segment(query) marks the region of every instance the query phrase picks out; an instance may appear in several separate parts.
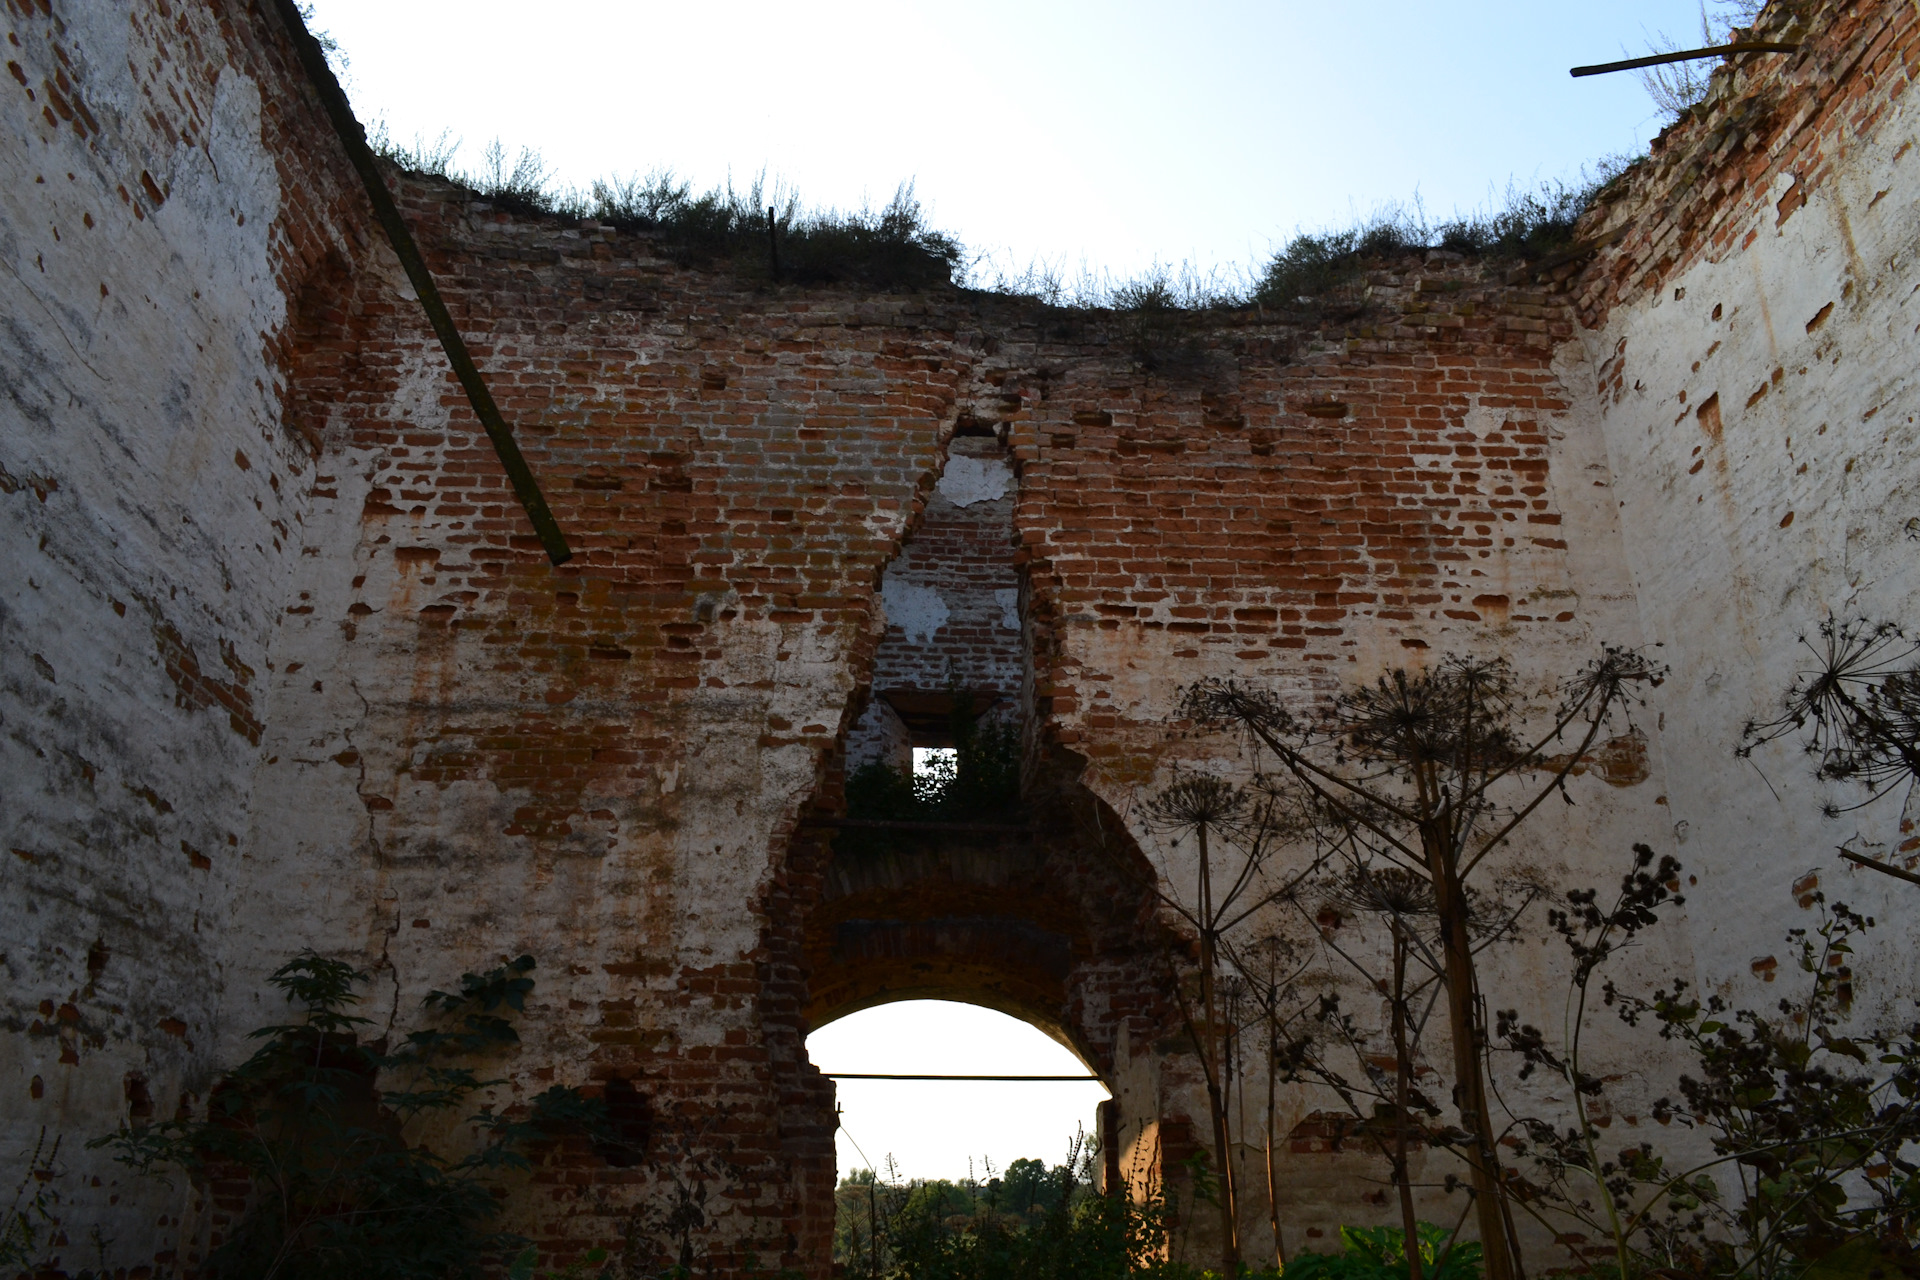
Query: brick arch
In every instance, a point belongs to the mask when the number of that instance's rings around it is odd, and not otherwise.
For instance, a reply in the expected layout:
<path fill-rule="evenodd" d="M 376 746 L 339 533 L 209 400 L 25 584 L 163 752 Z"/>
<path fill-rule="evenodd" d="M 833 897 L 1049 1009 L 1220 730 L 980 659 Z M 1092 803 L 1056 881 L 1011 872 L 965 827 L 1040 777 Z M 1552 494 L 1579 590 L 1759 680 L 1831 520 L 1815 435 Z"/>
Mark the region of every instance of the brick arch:
<path fill-rule="evenodd" d="M 844 830 L 833 837 L 801 929 L 802 967 L 807 977 L 802 1019 L 810 1030 L 861 1009 L 913 997 L 952 999 L 998 1010 L 1034 1025 L 1074 1051 L 1104 1078 L 1114 1067 L 1113 1052 L 1121 1022 L 1132 1022 L 1135 1037 L 1161 1034 L 1171 1027 L 1175 1002 L 1167 986 L 1167 949 L 1180 947 L 1157 915 L 1147 861 L 1129 841 L 1111 842 L 1125 828 L 1110 811 L 1089 822 L 1086 809 L 1106 807 L 1074 780 L 1079 762 L 1053 752 L 1028 792 L 1029 827 L 1010 832 L 889 831 L 882 840 Z"/>
<path fill-rule="evenodd" d="M 900 1001 L 933 999 L 957 1001 L 995 1010 L 1035 1027 L 1076 1054 L 1094 1074 L 1107 1078 L 1112 1073 L 1073 1016 L 1068 988 L 1071 971 L 1071 941 L 1019 918 L 1004 917 L 943 917 L 913 921 L 845 921 L 837 931 L 830 960 L 815 972 L 804 1020 L 815 1031 L 850 1014 Z"/>
<path fill-rule="evenodd" d="M 1141 1176 L 1172 1177 L 1191 1144 L 1164 1141 L 1189 1125 L 1183 1116 L 1169 1116 L 1157 1063 L 1178 1034 L 1177 1002 L 1169 986 L 1168 952 L 1181 946 L 1155 912 L 1146 860 L 1124 837 L 1125 824 L 1077 781 L 1086 761 L 1058 749 L 1046 753 L 1027 792 L 1028 827 L 1020 832 L 912 831 L 873 841 L 834 826 L 840 769 L 830 769 L 812 810 L 788 839 L 783 871 L 766 898 L 766 1034 L 784 1158 L 790 1163 L 792 1196 L 784 1218 L 796 1256 L 813 1256 L 828 1247 L 833 1225 L 835 1088 L 807 1059 L 804 1041 L 810 1032 L 859 1010 L 908 999 L 945 998 L 994 1009 L 1027 1022 L 1071 1050 L 1115 1095 L 1102 1109 L 1102 1137 L 1155 1132 L 1155 1158 Z M 1104 1171 L 1112 1179 L 1141 1172 L 1115 1159 Z"/>

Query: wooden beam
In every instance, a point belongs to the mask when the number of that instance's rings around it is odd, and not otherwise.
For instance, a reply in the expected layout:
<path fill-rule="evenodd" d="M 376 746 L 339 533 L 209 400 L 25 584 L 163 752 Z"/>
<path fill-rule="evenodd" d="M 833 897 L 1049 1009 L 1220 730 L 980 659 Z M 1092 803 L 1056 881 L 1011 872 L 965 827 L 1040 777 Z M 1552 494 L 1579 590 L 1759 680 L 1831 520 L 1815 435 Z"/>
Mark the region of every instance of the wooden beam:
<path fill-rule="evenodd" d="M 799 825 L 803 828 L 861 830 L 888 830 L 993 834 L 1032 834 L 1033 828 L 1027 825 L 992 823 L 814 817 L 802 819 Z"/>
<path fill-rule="evenodd" d="M 1609 63 L 1572 67 L 1569 75 L 1578 78 L 1677 62 L 1744 53 L 1784 53 L 1796 51 L 1801 46 L 1795 43 L 1748 41 L 1719 46 L 1651 55 Z"/>
<path fill-rule="evenodd" d="M 1091 1075 L 972 1075 L 881 1073 L 847 1073 L 823 1072 L 830 1079 L 845 1080 L 944 1081 L 1037 1082 L 1099 1082 L 1099 1077 Z"/>
<path fill-rule="evenodd" d="M 461 385 L 493 445 L 514 490 L 552 564 L 561 566 L 573 554 L 509 428 L 495 403 L 443 301 L 432 276 L 385 183 L 364 133 L 316 38 L 307 29 L 294 0 L 274 0 L 308 78 L 367 193 L 376 217 L 401 263 Z"/>

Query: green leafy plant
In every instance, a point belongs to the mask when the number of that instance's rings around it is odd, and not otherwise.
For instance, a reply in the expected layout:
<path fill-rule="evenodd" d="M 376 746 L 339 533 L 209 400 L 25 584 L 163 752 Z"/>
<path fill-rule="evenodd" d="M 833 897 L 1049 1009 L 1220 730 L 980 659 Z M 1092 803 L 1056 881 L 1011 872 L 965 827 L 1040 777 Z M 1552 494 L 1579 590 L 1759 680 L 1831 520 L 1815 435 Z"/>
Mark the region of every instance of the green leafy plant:
<path fill-rule="evenodd" d="M 1701 1162 L 1679 1166 L 1646 1141 L 1603 1152 L 1592 1110 L 1605 1093 L 1605 1078 L 1580 1064 L 1576 1022 L 1599 967 L 1644 930 L 1673 895 L 1680 865 L 1668 857 L 1649 873 L 1653 853 L 1642 845 L 1612 908 L 1600 907 L 1591 891 L 1571 894 L 1553 924 L 1574 953 L 1575 973 L 1565 1051 L 1551 1049 L 1539 1029 L 1518 1024 L 1511 1010 L 1499 1014 L 1500 1035 L 1526 1059 L 1523 1075 L 1539 1067 L 1562 1075 L 1574 1089 L 1578 1124 L 1567 1130 L 1528 1120 L 1522 1149 L 1540 1176 L 1532 1195 L 1515 1201 L 1543 1219 L 1566 1215 L 1613 1241 L 1613 1267 L 1625 1277 L 1668 1272 L 1767 1279 L 1797 1275 L 1848 1248 L 1875 1265 L 1912 1266 L 1917 1259 L 1908 1241 L 1920 1216 L 1920 1186 L 1909 1148 L 1920 1139 L 1920 1026 L 1849 1032 L 1854 942 L 1874 921 L 1815 893 L 1806 904 L 1821 911 L 1818 925 L 1788 933 L 1805 988 L 1779 1000 L 1773 1014 L 1731 1007 L 1722 997 L 1693 995 L 1684 981 L 1644 998 L 1603 982 L 1600 996 L 1631 1026 L 1650 1021 L 1691 1060 L 1678 1082 L 1680 1099 L 1660 1098 L 1650 1110 L 1655 1121 L 1702 1130 L 1714 1154 Z"/>
<path fill-rule="evenodd" d="M 1716 1157 L 1711 1165 L 1666 1179 L 1663 1184 L 1687 1188 L 1731 1242 L 1708 1238 L 1699 1247 L 1724 1273 L 1768 1277 L 1792 1273 L 1862 1235 L 1881 1242 L 1890 1251 L 1911 1255 L 1907 1241 L 1920 1219 L 1920 1173 L 1907 1148 L 1920 1140 L 1920 1024 L 1849 1034 L 1845 1026 L 1853 1002 L 1852 943 L 1874 921 L 1815 893 L 1820 924 L 1788 933 L 1806 987 L 1799 999 L 1781 998 L 1773 1015 L 1731 1007 L 1718 996 L 1692 997 L 1681 983 L 1648 999 L 1615 995 L 1627 1021 L 1651 1016 L 1663 1037 L 1685 1045 L 1699 1070 L 1680 1079 L 1681 1101 L 1656 1104 L 1655 1119 L 1669 1117 L 1707 1130 Z M 1724 1197 L 1696 1175 L 1710 1168 L 1734 1182 L 1738 1197 Z"/>
<path fill-rule="evenodd" d="M 563 1086 L 547 1090 L 517 1117 L 484 1106 L 464 1119 L 478 1132 L 479 1144 L 462 1157 L 444 1155 L 408 1135 L 433 1119 L 457 1114 L 497 1080 L 482 1080 L 465 1061 L 508 1049 L 520 1040 L 507 1014 L 523 1012 L 535 961 L 526 955 L 483 974 L 467 974 L 457 992 L 431 991 L 424 1003 L 435 1025 L 410 1033 L 395 1051 L 360 1038 L 368 1020 L 349 1012 L 367 975 L 342 962 L 306 952 L 282 965 L 268 980 L 297 1011 L 297 1019 L 253 1031 L 261 1046 L 248 1060 L 219 1078 L 204 1115 L 123 1128 L 92 1143 L 143 1174 L 181 1168 L 200 1185 L 244 1179 L 250 1190 L 246 1212 L 207 1262 L 207 1275 L 265 1280 L 352 1276 L 425 1280 L 477 1274 L 485 1261 L 513 1252 L 523 1241 L 487 1226 L 499 1211 L 493 1178 L 526 1167 L 528 1145 L 564 1132 L 594 1129 L 600 1105 Z"/>
<path fill-rule="evenodd" d="M 1519 1150 L 1531 1156 L 1542 1183 L 1533 1196 L 1516 1197 L 1523 1211 L 1541 1219 L 1543 1211 L 1569 1216 L 1612 1242 L 1614 1263 L 1623 1278 L 1636 1272 L 1631 1198 L 1636 1187 L 1664 1167 L 1649 1145 L 1624 1147 L 1616 1160 L 1603 1157 L 1593 1104 L 1605 1090 L 1605 1077 L 1582 1066 L 1582 1045 L 1590 1004 L 1597 994 L 1613 1005 L 1617 994 L 1609 983 L 1596 992 L 1594 985 L 1604 965 L 1617 954 L 1636 945 L 1640 933 L 1658 922 L 1660 909 L 1685 905 L 1678 891 L 1681 864 L 1670 855 L 1658 858 L 1650 845 L 1635 844 L 1633 860 L 1610 904 L 1603 905 L 1597 889 L 1571 890 L 1548 913 L 1548 924 L 1567 949 L 1573 965 L 1557 1048 L 1542 1029 L 1521 1022 L 1516 1009 L 1499 1010 L 1496 1016 L 1496 1038 L 1522 1059 L 1522 1080 L 1541 1070 L 1561 1077 L 1568 1085 L 1574 1105 L 1575 1125 L 1562 1129 L 1533 1118 L 1520 1122 L 1529 1139 Z M 1696 1218 L 1683 1226 L 1671 1215 L 1666 1219 L 1640 1221 L 1645 1249 L 1672 1265 L 1679 1260 L 1669 1246 L 1677 1230 L 1697 1231 L 1704 1223 Z M 1555 1237 L 1575 1249 L 1575 1264 L 1587 1265 L 1576 1246 L 1584 1234 L 1555 1229 Z M 1672 1198 L 1670 1208 L 1678 1214 L 1681 1200 Z"/>
<path fill-rule="evenodd" d="M 590 1249 L 580 1261 L 557 1271 L 538 1272 L 538 1250 L 530 1245 L 515 1257 L 508 1269 L 508 1280 L 586 1280 L 589 1275 L 587 1268 L 606 1263 L 609 1256 L 606 1250 L 599 1248 Z M 598 1272 L 593 1272 L 594 1280 L 611 1280 L 613 1273 L 611 1266 L 600 1265 Z"/>
<path fill-rule="evenodd" d="M 1343 1227 L 1339 1230 L 1344 1249 L 1340 1254 L 1304 1253 L 1289 1262 L 1283 1273 L 1287 1280 L 1403 1280 L 1410 1272 L 1404 1231 L 1390 1227 Z M 1454 1232 L 1427 1221 L 1417 1224 L 1418 1271 L 1432 1280 L 1476 1280 L 1481 1271 L 1481 1248 L 1477 1242 L 1456 1242 Z"/>

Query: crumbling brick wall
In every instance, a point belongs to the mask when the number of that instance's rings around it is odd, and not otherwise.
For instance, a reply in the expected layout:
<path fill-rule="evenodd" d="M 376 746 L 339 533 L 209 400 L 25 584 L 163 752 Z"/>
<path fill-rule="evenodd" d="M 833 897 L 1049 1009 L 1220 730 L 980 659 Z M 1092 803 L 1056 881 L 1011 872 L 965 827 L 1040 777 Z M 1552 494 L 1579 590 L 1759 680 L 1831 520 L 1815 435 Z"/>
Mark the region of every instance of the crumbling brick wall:
<path fill-rule="evenodd" d="M 914 531 L 882 575 L 881 603 L 888 628 L 875 653 L 867 705 L 848 734 L 844 750 L 851 769 L 874 759 L 902 769 L 910 767 L 916 725 L 924 746 L 947 745 L 940 709 L 964 690 L 976 713 L 1005 719 L 1016 715 L 1028 670 L 1023 643 L 1014 529 L 1015 484 L 1011 459 L 996 435 L 956 435 L 949 444 L 947 460 Z"/>
<path fill-rule="evenodd" d="M 1828 616 L 1914 623 L 1920 599 L 1913 552 L 1920 493 L 1915 476 L 1915 279 L 1920 113 L 1910 86 L 1920 63 L 1920 25 L 1912 6 L 1802 2 L 1770 5 L 1755 37 L 1801 45 L 1796 53 L 1746 56 L 1715 70 L 1707 100 L 1669 130 L 1581 227 L 1584 238 L 1609 242 L 1583 271 L 1575 294 L 1590 371 L 1577 383 L 1580 429 L 1604 437 L 1644 631 L 1674 668 L 1661 698 L 1675 845 L 1700 882 L 1693 892 L 1700 974 L 1730 996 L 1758 1002 L 1787 930 L 1807 922 L 1798 882 L 1811 873 L 1829 893 L 1884 921 L 1910 916 L 1910 886 L 1842 863 L 1831 852 L 1837 843 L 1911 867 L 1920 853 L 1898 799 L 1827 821 L 1821 803 L 1852 804 L 1859 796 L 1816 785 L 1795 738 L 1761 750 L 1747 766 L 1729 760 L 1745 721 L 1770 718 L 1794 673 L 1812 663 L 1798 642 Z M 1910 998 L 1920 977 L 1909 935 L 1884 929 L 1863 972 L 1877 975 L 1861 998 L 1880 1008 Z"/>
<path fill-rule="evenodd" d="M 907 909 L 920 877 L 891 902 L 832 898 L 791 842 L 820 790 L 883 636 L 873 594 L 949 462 L 963 420 L 1004 436 L 1020 474 L 1011 507 L 1035 645 L 1036 747 L 1111 817 L 1199 746 L 1169 747 L 1176 686 L 1226 671 L 1317 694 L 1409 654 L 1491 646 L 1538 674 L 1632 630 L 1619 593 L 1613 510 L 1553 446 L 1569 399 L 1552 359 L 1572 323 L 1552 290 L 1506 286 L 1477 266 L 1434 254 L 1381 268 L 1346 312 L 1186 321 L 1163 333 L 1102 317 L 1056 319 L 1030 303 L 955 295 L 883 302 L 764 286 L 675 264 L 647 237 L 512 218 L 430 180 L 407 185 L 404 205 L 580 556 L 556 573 L 529 539 L 418 318 L 394 306 L 391 268 L 369 268 L 295 373 L 310 430 L 330 441 L 328 498 L 313 522 L 313 573 L 274 657 L 284 683 L 259 786 L 292 828 L 260 832 L 256 857 L 282 875 L 316 874 L 336 895 L 306 916 L 392 970 L 404 1015 L 411 997 L 500 951 L 532 951 L 546 964 L 513 1088 L 625 1080 L 683 1119 L 688 1148 L 650 1173 L 598 1171 L 521 1205 L 522 1220 L 556 1248 L 644 1228 L 652 1197 L 701 1162 L 730 1193 L 713 1202 L 709 1244 L 720 1265 L 749 1251 L 816 1266 L 825 1236 L 799 1188 L 826 1175 L 822 1122 L 784 1129 L 782 1097 L 822 1098 L 797 1050 L 807 1010 L 768 966 L 791 930 L 773 911 L 828 901 L 841 959 L 910 961 L 946 956 L 945 990 L 986 998 L 995 979 L 967 966 L 1008 939 L 1003 978 L 1051 982 L 1060 1022 L 1137 1101 L 1139 1120 L 1194 1129 L 1196 1075 L 1148 1021 L 1117 1060 L 1110 1005 L 1164 1009 L 1165 957 L 1137 927 L 1146 901 L 1105 887 L 1114 923 L 1036 924 L 1041 901 L 981 934 L 950 876 L 943 908 Z M 1558 832 L 1623 846 L 1643 829 L 1655 789 L 1635 787 Z M 1111 859 L 1155 839 L 1116 817 Z M 841 962 L 801 947 L 800 975 Z M 1071 855 L 1043 876 L 1078 875 Z"/>
<path fill-rule="evenodd" d="M 1071 1040 L 1117 1091 L 1136 1148 L 1176 1163 L 1208 1125 L 1163 977 L 1180 944 L 1137 877 L 1185 856 L 1137 820 L 1136 796 L 1181 769 L 1244 771 L 1246 755 L 1174 723 L 1179 686 L 1210 674 L 1279 685 L 1306 700 L 1452 649 L 1507 655 L 1534 691 L 1606 643 L 1668 642 L 1677 685 L 1511 856 L 1552 879 L 1591 884 L 1637 839 L 1701 860 L 1707 913 L 1636 962 L 1678 973 L 1756 946 L 1733 844 L 1787 865 L 1811 846 L 1792 823 L 1696 843 L 1738 798 L 1727 722 L 1780 674 L 1760 623 L 1805 587 L 1899 611 L 1905 352 L 1907 10 L 1809 8 L 1798 58 L 1727 81 L 1592 227 L 1625 231 L 1594 259 L 1521 274 L 1435 252 L 1380 264 L 1357 286 L 1294 314 L 1090 315 L 946 289 L 904 298 L 766 284 L 613 228 L 511 215 L 431 178 L 400 181 L 402 206 L 577 555 L 548 566 L 386 248 L 372 241 L 269 17 L 241 6 L 188 11 L 151 0 L 124 27 L 16 5 L 16 124 L 50 162 L 4 190 L 17 316 L 5 354 L 31 396 L 8 429 L 0 507 L 16 542 L 4 635 L 13 981 L 5 1073 L 31 1102 L 17 1140 L 46 1125 L 77 1143 L 123 1116 L 196 1105 L 246 1029 L 272 1019 L 258 978 L 302 945 L 349 958 L 375 974 L 373 1014 L 405 1031 L 427 991 L 523 950 L 541 962 L 518 1048 L 493 1065 L 503 1106 L 557 1083 L 645 1096 L 658 1123 L 641 1167 L 556 1145 L 510 1199 L 509 1221 L 561 1261 L 604 1243 L 642 1264 L 669 1248 L 662 1207 L 695 1182 L 708 1191 L 697 1247 L 719 1273 L 759 1260 L 824 1271 L 833 1177 L 831 1088 L 804 1059 L 808 1022 L 903 989 L 1003 1002 Z M 829 830 L 857 710 L 883 680 L 927 678 L 904 649 L 894 676 L 878 591 L 947 521 L 956 543 L 1010 526 L 1013 557 L 956 569 L 970 607 L 1021 592 L 1018 649 L 993 628 L 993 671 L 1017 660 L 1037 816 L 1025 844 L 912 850 L 894 866 L 839 859 Z M 229 1211 L 76 1161 L 69 1234 L 105 1221 L 122 1265 L 193 1261 Z M 1291 1220 L 1326 1231 L 1348 1211 L 1346 1170 L 1308 1140 L 1286 1156 Z M 1004 446 L 1016 476 L 994 506 L 939 506 L 942 469 Z M 1537 955 L 1490 951 L 1487 975 L 1526 1010 L 1558 994 Z M 1291 1091 L 1288 1133 L 1322 1106 Z M 1672 319 L 1715 306 L 1705 340 Z M 1762 557 L 1763 539 L 1824 538 Z M 1800 458 L 1808 433 L 1847 448 Z M 1726 583 L 1760 603 L 1719 609 Z"/>
<path fill-rule="evenodd" d="M 301 309 L 331 295 L 368 240 L 355 192 L 272 19 L 246 3 L 77 4 L 17 0 L 5 5 L 0 112 L 8 142 L 0 191 L 0 360 L 0 539 L 6 564 L 0 623 L 0 961 L 7 977 L 0 1003 L 0 1157 L 17 1182 L 39 1137 L 57 1141 L 66 1266 L 99 1265 L 86 1241 L 94 1230 L 138 1263 L 180 1266 L 196 1229 L 188 1190 L 137 1177 L 82 1145 L 126 1119 L 162 1118 L 203 1097 L 213 1068 L 247 1053 L 242 1033 L 264 1020 L 254 994 L 265 953 L 239 905 L 258 890 L 253 855 L 254 770 L 271 715 L 272 646 L 314 501 L 315 442 L 290 429 L 285 412 L 292 336 Z"/>

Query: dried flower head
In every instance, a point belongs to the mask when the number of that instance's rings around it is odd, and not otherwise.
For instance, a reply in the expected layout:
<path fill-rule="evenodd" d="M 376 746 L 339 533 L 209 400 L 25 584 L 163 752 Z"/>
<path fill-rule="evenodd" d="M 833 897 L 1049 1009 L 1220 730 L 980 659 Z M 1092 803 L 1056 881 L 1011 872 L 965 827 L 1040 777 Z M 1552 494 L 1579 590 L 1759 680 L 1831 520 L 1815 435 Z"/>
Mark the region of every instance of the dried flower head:
<path fill-rule="evenodd" d="M 1145 803 L 1149 823 L 1160 830 L 1179 831 L 1230 827 L 1248 812 L 1250 798 L 1240 789 L 1211 775 L 1190 775 L 1179 780 Z"/>
<path fill-rule="evenodd" d="M 1818 658 L 1816 667 L 1798 673 L 1782 698 L 1781 713 L 1769 721 L 1749 721 L 1736 754 L 1747 759 L 1757 747 L 1790 735 L 1804 734 L 1804 751 L 1815 760 L 1815 775 L 1826 781 L 1855 781 L 1868 791 L 1867 803 L 1893 785 L 1920 779 L 1920 664 L 1913 661 L 1920 648 L 1898 625 L 1855 619 L 1843 623 L 1831 617 L 1820 623 L 1818 643 L 1802 637 L 1800 642 Z"/>

